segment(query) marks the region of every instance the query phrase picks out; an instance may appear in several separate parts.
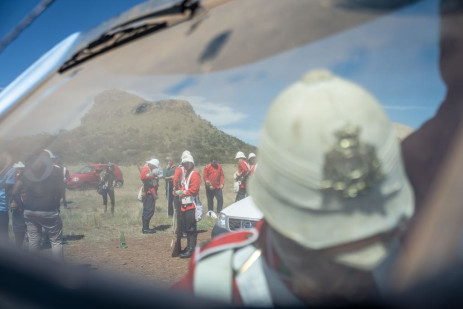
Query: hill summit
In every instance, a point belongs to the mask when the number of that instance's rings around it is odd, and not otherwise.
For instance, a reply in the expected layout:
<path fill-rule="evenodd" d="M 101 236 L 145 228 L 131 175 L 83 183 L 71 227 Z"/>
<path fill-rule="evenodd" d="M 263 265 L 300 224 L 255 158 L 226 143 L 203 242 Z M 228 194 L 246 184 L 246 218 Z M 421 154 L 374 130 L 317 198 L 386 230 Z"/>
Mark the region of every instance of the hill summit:
<path fill-rule="evenodd" d="M 180 160 L 181 154 L 186 148 L 192 153 L 197 163 L 207 163 L 211 156 L 216 156 L 220 162 L 226 163 L 233 162 L 234 154 L 240 150 L 246 153 L 257 151 L 255 147 L 246 143 L 219 130 L 195 113 L 193 108 L 189 102 L 182 100 L 165 100 L 152 102 L 135 95 L 116 89 L 105 91 L 96 96 L 90 110 L 82 117 L 80 126 L 68 131 L 62 131 L 56 135 L 21 138 L 21 143 L 11 142 L 15 144 L 31 144 L 31 142 L 24 143 L 24 139 L 37 139 L 32 144 L 36 145 L 39 140 L 51 150 L 60 155 L 65 163 L 100 162 L 105 162 L 109 161 L 121 164 L 131 164 L 144 161 L 154 155 L 162 160 L 167 156 L 172 156 L 175 162 Z M 47 147 L 36 147 L 38 149 Z"/>

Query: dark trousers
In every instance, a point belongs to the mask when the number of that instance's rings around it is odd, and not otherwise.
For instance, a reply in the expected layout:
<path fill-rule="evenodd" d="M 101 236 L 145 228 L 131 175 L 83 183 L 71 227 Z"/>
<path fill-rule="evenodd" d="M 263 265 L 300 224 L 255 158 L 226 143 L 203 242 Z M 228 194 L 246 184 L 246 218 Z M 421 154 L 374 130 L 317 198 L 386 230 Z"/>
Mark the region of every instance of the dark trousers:
<path fill-rule="evenodd" d="M 14 210 L 12 213 L 12 221 L 13 231 L 15 238 L 15 242 L 17 246 L 22 247 L 23 245 L 24 240 L 26 231 L 26 225 L 24 217 L 24 212 L 21 210 Z"/>
<path fill-rule="evenodd" d="M 245 188 L 240 188 L 238 192 L 237 193 L 235 201 L 236 202 L 245 198 L 246 196 L 246 192 Z"/>
<path fill-rule="evenodd" d="M 181 211 L 181 224 L 183 232 L 187 233 L 188 234 L 196 234 L 197 228 L 197 223 L 195 217 L 195 209 L 185 211 Z"/>
<path fill-rule="evenodd" d="M 4 240 L 7 241 L 8 239 L 9 218 L 9 212 L 7 211 L 0 211 L 0 240 Z"/>
<path fill-rule="evenodd" d="M 104 190 L 102 195 L 103 199 L 103 203 L 105 206 L 105 212 L 106 210 L 106 209 L 108 201 L 108 195 L 109 195 L 111 203 L 111 211 L 114 212 L 115 204 L 115 197 L 114 190 Z"/>
<path fill-rule="evenodd" d="M 174 210 L 174 204 L 173 187 L 173 183 L 174 182 L 170 181 L 166 183 L 166 192 L 167 206 L 167 210 L 168 216 L 173 216 Z"/>
<path fill-rule="evenodd" d="M 146 195 L 143 202 L 143 209 L 142 218 L 143 220 L 147 220 L 149 221 L 153 217 L 155 209 L 155 200 L 152 194 L 146 194 Z"/>
<path fill-rule="evenodd" d="M 209 211 L 213 211 L 214 201 L 214 196 L 217 200 L 217 213 L 220 213 L 222 209 L 223 205 L 223 196 L 222 189 L 212 189 L 212 190 L 206 187 L 206 192 L 208 208 Z"/>

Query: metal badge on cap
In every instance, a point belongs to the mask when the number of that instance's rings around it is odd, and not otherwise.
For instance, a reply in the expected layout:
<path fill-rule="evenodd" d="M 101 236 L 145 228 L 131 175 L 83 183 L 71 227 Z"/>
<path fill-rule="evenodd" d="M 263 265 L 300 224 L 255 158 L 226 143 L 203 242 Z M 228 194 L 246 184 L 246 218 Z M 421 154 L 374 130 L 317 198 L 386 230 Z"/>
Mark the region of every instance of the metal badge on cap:
<path fill-rule="evenodd" d="M 381 168 L 381 164 L 377 157 L 375 147 L 369 144 L 360 141 L 361 128 L 350 125 L 346 125 L 345 127 L 335 133 L 337 141 L 330 151 L 325 154 L 325 161 L 323 169 L 323 179 L 321 189 L 327 193 L 331 192 L 339 195 L 345 198 L 354 198 L 365 193 L 375 184 L 381 181 L 384 177 Z"/>

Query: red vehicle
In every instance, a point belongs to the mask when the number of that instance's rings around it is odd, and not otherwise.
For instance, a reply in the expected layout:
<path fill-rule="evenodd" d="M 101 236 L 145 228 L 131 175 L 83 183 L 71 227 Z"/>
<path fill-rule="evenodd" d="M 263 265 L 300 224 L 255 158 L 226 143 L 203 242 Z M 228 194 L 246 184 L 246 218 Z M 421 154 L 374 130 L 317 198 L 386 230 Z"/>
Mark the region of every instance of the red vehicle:
<path fill-rule="evenodd" d="M 106 164 L 90 164 L 83 167 L 75 173 L 70 175 L 70 178 L 67 184 L 67 189 L 79 189 L 86 190 L 92 188 L 96 188 L 100 180 L 100 174 L 105 168 Z M 116 179 L 116 187 L 121 187 L 124 182 L 122 172 L 118 165 L 114 164 L 114 172 Z"/>

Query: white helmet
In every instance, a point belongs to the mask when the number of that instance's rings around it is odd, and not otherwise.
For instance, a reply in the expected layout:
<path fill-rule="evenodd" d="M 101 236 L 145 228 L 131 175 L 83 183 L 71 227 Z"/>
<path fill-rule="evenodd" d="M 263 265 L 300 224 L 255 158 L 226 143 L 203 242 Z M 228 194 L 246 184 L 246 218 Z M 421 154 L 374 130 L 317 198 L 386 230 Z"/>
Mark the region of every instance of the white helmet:
<path fill-rule="evenodd" d="M 148 161 L 145 162 L 148 164 L 150 164 L 156 166 L 154 167 L 159 167 L 159 160 L 154 158 L 152 158 Z"/>
<path fill-rule="evenodd" d="M 191 155 L 187 154 L 186 153 L 183 157 L 182 155 L 182 162 L 180 163 L 190 162 L 194 164 L 194 159 Z"/>
<path fill-rule="evenodd" d="M 236 154 L 235 159 L 239 159 L 241 158 L 246 159 L 246 157 L 242 151 L 238 151 Z"/>
<path fill-rule="evenodd" d="M 364 239 L 393 230 L 404 220 L 412 216 L 414 209 L 413 193 L 404 171 L 399 144 L 392 125 L 374 97 L 357 85 L 333 75 L 327 71 L 313 71 L 281 93 L 270 108 L 265 120 L 259 147 L 259 167 L 250 182 L 250 194 L 270 225 L 281 234 L 309 249 L 324 249 Z M 338 261 L 351 266 L 366 269 L 372 269 L 384 258 L 389 247 L 377 242 L 363 250 L 337 256 Z"/>
<path fill-rule="evenodd" d="M 250 153 L 248 156 L 248 160 L 252 159 L 250 158 L 254 158 L 257 156 L 253 153 Z"/>
<path fill-rule="evenodd" d="M 183 161 L 184 156 L 188 155 L 192 156 L 191 155 L 190 151 L 186 150 L 182 153 L 181 158 Z"/>

